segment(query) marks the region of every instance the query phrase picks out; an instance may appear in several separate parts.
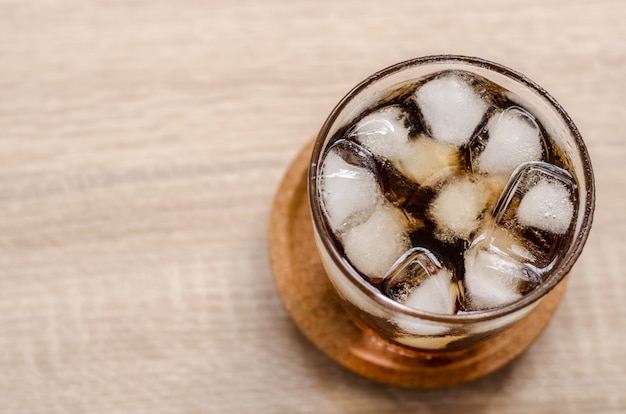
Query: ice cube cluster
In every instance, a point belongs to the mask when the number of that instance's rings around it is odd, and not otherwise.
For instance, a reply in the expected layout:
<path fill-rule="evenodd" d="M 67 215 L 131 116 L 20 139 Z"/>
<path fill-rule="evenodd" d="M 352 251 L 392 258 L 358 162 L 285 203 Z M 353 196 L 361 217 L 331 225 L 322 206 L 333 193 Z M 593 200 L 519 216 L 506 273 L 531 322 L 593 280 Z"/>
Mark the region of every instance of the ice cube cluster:
<path fill-rule="evenodd" d="M 567 170 L 564 158 L 534 116 L 500 87 L 481 77 L 461 71 L 447 71 L 418 81 L 403 94 L 391 93 L 394 97 L 375 104 L 333 137 L 325 153 L 317 178 L 322 210 L 331 231 L 350 264 L 385 295 L 407 307 L 430 313 L 447 314 L 488 309 L 507 305 L 519 299 L 541 283 L 559 258 L 576 212 L 577 185 L 572 172 Z"/>

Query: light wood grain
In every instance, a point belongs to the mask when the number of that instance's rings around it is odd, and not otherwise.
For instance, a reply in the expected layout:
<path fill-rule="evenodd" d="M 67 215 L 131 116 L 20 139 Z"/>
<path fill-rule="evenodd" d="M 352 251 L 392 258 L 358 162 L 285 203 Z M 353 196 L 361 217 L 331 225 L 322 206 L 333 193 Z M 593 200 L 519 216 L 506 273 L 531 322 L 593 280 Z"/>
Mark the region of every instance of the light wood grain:
<path fill-rule="evenodd" d="M 624 128 L 626 83 L 626 6 L 619 0 L 426 1 L 260 2 L 164 1 L 1 0 L 0 4 L 0 413 L 204 413 L 208 412 L 413 413 L 621 413 L 626 411 L 626 313 L 622 309 L 626 292 L 626 273 L 619 262 L 626 256 L 626 196 Z M 376 384 L 344 370 L 309 344 L 291 323 L 272 284 L 266 238 L 271 203 L 284 171 L 344 93 L 372 72 L 407 58 L 436 53 L 456 53 L 480 56 L 520 70 L 551 92 L 570 113 L 587 141 L 596 172 L 598 202 L 594 226 L 586 249 L 573 271 L 565 298 L 547 330 L 521 359 L 492 376 L 460 387 L 434 391 L 414 391 Z"/>

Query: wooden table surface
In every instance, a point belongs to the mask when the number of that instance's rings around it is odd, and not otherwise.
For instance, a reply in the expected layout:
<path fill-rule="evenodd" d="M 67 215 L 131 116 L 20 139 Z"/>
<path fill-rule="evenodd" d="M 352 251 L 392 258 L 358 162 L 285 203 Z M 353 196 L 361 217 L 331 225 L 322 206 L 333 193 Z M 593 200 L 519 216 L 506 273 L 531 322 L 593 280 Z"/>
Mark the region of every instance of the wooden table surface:
<path fill-rule="evenodd" d="M 1 0 L 0 9 L 0 413 L 128 413 L 622 413 L 626 412 L 626 275 L 618 261 L 626 256 L 626 140 L 626 68 L 626 4 L 618 0 L 434 1 L 165 1 Z M 546 88 L 566 108 L 586 139 L 596 172 L 597 206 L 593 232 L 574 270 L 565 297 L 547 331 L 520 359 L 489 377 L 454 388 L 425 391 L 381 385 L 355 375 L 334 363 L 309 343 L 292 324 L 276 292 L 267 255 L 268 216 L 277 187 L 291 160 L 316 132 L 334 105 L 351 87 L 376 70 L 408 58 L 439 53 L 456 53 L 483 57 L 516 68 Z"/>

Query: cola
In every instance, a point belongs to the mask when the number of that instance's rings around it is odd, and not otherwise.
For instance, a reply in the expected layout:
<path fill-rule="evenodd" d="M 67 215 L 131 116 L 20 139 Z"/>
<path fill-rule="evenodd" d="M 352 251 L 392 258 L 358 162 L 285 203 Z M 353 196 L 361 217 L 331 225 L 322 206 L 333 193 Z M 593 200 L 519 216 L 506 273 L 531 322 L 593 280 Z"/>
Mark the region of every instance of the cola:
<path fill-rule="evenodd" d="M 321 200 L 326 219 L 333 230 L 333 242 L 363 278 L 389 297 L 416 308 L 434 312 L 457 313 L 504 305 L 519 298 L 540 284 L 553 263 L 559 259 L 560 245 L 567 242 L 567 232 L 575 213 L 577 186 L 571 164 L 540 122 L 509 93 L 483 77 L 457 70 L 437 73 L 391 91 L 337 131 L 328 143 L 321 169 Z M 529 168 L 547 171 L 544 181 L 524 184 L 531 190 L 540 183 L 539 190 L 553 194 L 561 189 L 559 197 L 549 206 L 564 205 L 565 211 L 558 233 L 534 223 L 520 225 L 516 213 L 517 206 L 510 206 L 506 196 L 512 191 L 520 191 L 519 180 Z M 488 287 L 485 282 L 466 281 L 482 272 L 501 279 L 498 286 Z M 333 187 L 341 173 L 351 184 L 345 192 Z M 428 300 L 441 295 L 449 296 L 448 303 L 430 306 Z M 411 249 L 418 249 L 424 253 L 416 266 L 410 253 Z M 414 299 L 421 287 L 430 291 L 421 301 Z M 477 290 L 491 289 L 489 293 L 500 297 L 484 299 L 485 292 L 473 293 Z M 531 215 L 542 206 L 532 205 L 524 209 Z M 507 214 L 499 214 L 505 203 L 508 208 Z M 531 198 L 520 194 L 526 205 Z M 487 238 L 489 245 L 481 249 Z M 337 212 L 337 206 L 347 211 Z"/>
<path fill-rule="evenodd" d="M 330 114 L 315 145 L 309 176 L 309 194 L 316 239 L 327 274 L 352 319 L 366 331 L 390 341 L 423 349 L 457 349 L 493 336 L 531 311 L 534 305 L 566 275 L 585 243 L 593 208 L 593 178 L 586 149 L 575 127 L 562 109 L 547 93 L 523 76 L 502 66 L 473 58 L 447 56 L 412 60 L 379 72 L 355 88 Z"/>

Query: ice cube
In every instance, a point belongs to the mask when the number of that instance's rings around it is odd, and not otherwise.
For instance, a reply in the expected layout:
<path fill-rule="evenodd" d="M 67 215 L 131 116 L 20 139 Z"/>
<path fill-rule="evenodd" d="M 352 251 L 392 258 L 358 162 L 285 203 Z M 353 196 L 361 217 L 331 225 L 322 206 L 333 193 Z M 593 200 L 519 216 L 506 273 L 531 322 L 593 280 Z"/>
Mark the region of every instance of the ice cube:
<path fill-rule="evenodd" d="M 421 135 L 415 139 L 409 141 L 406 145 L 400 156 L 393 164 L 412 181 L 421 185 L 433 186 L 440 182 L 454 173 L 459 167 L 459 160 L 457 148 L 451 146 L 437 141 L 425 135 Z"/>
<path fill-rule="evenodd" d="M 452 274 L 448 269 L 442 269 L 433 276 L 426 279 L 410 293 L 404 303 L 404 305 L 412 308 L 435 313 L 452 314 L 455 312 L 455 305 L 451 300 L 450 290 Z"/>
<path fill-rule="evenodd" d="M 533 117 L 523 109 L 516 107 L 512 107 L 492 115 L 487 124 L 488 137 L 485 148 L 478 156 L 476 161 L 478 170 L 485 173 L 509 175 L 522 163 L 541 160 L 543 153 L 543 139 L 539 128 Z"/>
<path fill-rule="evenodd" d="M 458 286 L 453 280 L 455 273 L 443 266 L 433 253 L 424 248 L 415 247 L 403 255 L 386 277 L 382 286 L 388 296 L 408 307 L 434 313 L 453 314 L 456 309 L 456 301 L 459 295 Z"/>
<path fill-rule="evenodd" d="M 567 244 L 569 227 L 576 212 L 575 199 L 577 188 L 575 181 L 567 172 L 551 164 L 540 162 L 531 162 L 524 165 L 516 171 L 507 184 L 492 214 L 494 226 L 503 228 L 527 250 L 531 257 L 524 262 L 532 266 L 540 273 L 545 273 L 558 259 L 563 253 L 562 245 Z M 513 257 L 519 255 L 511 248 L 498 247 Z"/>
<path fill-rule="evenodd" d="M 441 142 L 459 147 L 468 142 L 488 109 L 489 105 L 466 80 L 453 71 L 445 75 L 429 81 L 417 90 L 414 98 L 420 109 L 423 119 L 433 138 Z"/>
<path fill-rule="evenodd" d="M 550 181 L 544 179 L 528 190 L 522 199 L 517 210 L 517 217 L 520 223 L 525 226 L 532 226 L 556 234 L 564 234 L 568 229 L 572 219 L 574 209 L 570 192 L 561 181 Z"/>
<path fill-rule="evenodd" d="M 473 242 L 474 244 L 481 243 L 489 246 L 488 249 L 494 249 L 514 259 L 523 263 L 533 263 L 536 259 L 532 253 L 525 244 L 524 240 L 517 238 L 501 225 L 494 225 L 488 232 L 478 238 Z"/>
<path fill-rule="evenodd" d="M 471 310 L 478 310 L 494 308 L 512 303 L 522 297 L 519 286 L 520 281 L 529 279 L 523 264 L 495 250 L 481 247 L 477 247 L 466 252 L 465 257 L 465 275 L 464 284 L 466 296 L 466 309 Z"/>
<path fill-rule="evenodd" d="M 467 240 L 479 227 L 484 215 L 490 195 L 486 188 L 481 182 L 471 178 L 465 177 L 451 182 L 445 185 L 434 199 L 429 211 L 430 215 L 437 226 L 438 233 L 437 237 L 445 241 L 451 241 L 459 239 Z"/>
<path fill-rule="evenodd" d="M 381 279 L 389 270 L 397 259 L 410 248 L 410 240 L 407 233 L 408 222 L 403 212 L 389 203 L 385 203 L 384 205 L 377 207 L 370 217 L 364 222 L 347 230 L 341 237 L 342 244 L 347 258 L 355 268 L 370 279 Z"/>
<path fill-rule="evenodd" d="M 361 222 L 369 217 L 377 205 L 382 203 L 382 195 L 375 170 L 376 166 L 370 154 L 352 142 L 341 140 L 329 149 L 320 169 L 320 190 L 323 210 L 332 230 L 336 233 L 345 228 Z"/>
<path fill-rule="evenodd" d="M 409 131 L 406 113 L 397 104 L 380 109 L 369 114 L 360 120 L 349 135 L 376 156 L 391 160 L 396 160 L 401 158 L 402 154 L 405 150 L 409 135 Z"/>

